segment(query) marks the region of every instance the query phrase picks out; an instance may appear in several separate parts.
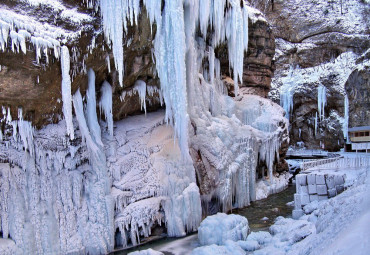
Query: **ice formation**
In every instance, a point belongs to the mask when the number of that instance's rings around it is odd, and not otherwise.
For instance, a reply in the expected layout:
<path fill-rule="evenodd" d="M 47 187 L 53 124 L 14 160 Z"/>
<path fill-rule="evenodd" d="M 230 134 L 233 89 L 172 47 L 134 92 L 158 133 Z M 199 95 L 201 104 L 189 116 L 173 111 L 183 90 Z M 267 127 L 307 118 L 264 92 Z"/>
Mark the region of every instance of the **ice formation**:
<path fill-rule="evenodd" d="M 283 86 L 281 86 L 279 90 L 280 92 L 280 104 L 284 109 L 286 113 L 286 118 L 289 120 L 291 114 L 293 110 L 293 100 L 296 82 L 296 78 L 294 74 L 295 71 L 293 66 L 291 64 L 290 68 L 289 73 L 285 80 L 283 82 Z"/>
<path fill-rule="evenodd" d="M 279 106 L 264 98 L 248 95 L 242 87 L 238 92 L 238 83 L 242 83 L 244 53 L 248 44 L 248 13 L 252 13 L 252 22 L 257 16 L 255 10 L 237 1 L 143 0 L 152 24 L 156 23 L 157 30 L 154 45 L 154 57 L 161 86 L 150 86 L 139 79 L 132 90 L 123 92 L 121 98 L 137 93 L 142 107 L 146 111 L 146 94 L 152 96 L 157 92 L 160 101 L 166 105 L 166 110 L 133 117 L 113 123 L 112 86 L 105 80 L 100 88 L 99 108 L 105 119 L 108 129 L 100 127 L 96 111 L 95 73 L 82 62 L 88 77 L 88 86 L 85 99 L 78 88 L 72 98 L 71 77 L 76 70 L 70 70 L 70 62 L 76 60 L 78 53 L 75 48 L 60 47 L 58 39 L 66 35 L 59 34 L 51 37 L 54 41 L 39 37 L 16 19 L 17 29 L 11 29 L 4 10 L 0 10 L 0 48 L 13 47 L 14 51 L 23 51 L 24 40 L 34 43 L 38 60 L 53 48 L 56 59 L 60 55 L 62 74 L 62 94 L 64 119 L 59 123 L 35 131 L 29 122 L 23 120 L 21 110 L 17 121 L 12 120 L 10 110 L 3 109 L 6 122 L 13 133 L 4 132 L 0 146 L 0 179 L 1 191 L 0 202 L 1 230 L 4 239 L 9 237 L 16 243 L 8 242 L 8 247 L 17 253 L 52 254 L 87 253 L 91 254 L 108 253 L 117 245 L 125 247 L 140 244 L 141 238 L 150 236 L 153 227 L 165 225 L 169 236 L 181 236 L 198 229 L 202 216 L 202 205 L 216 200 L 218 209 L 225 212 L 235 207 L 244 207 L 257 198 L 257 179 L 266 180 L 265 184 L 275 184 L 274 165 L 279 159 L 280 145 L 288 142 L 287 130 L 288 124 Z M 120 85 L 123 81 L 123 40 L 128 24 L 137 24 L 140 11 L 140 0 L 102 0 L 96 3 L 100 8 L 105 38 L 112 50 Z M 228 95 L 221 78 L 220 60 L 216 59 L 215 48 L 222 43 L 226 43 L 235 86 L 236 101 Z M 209 188 L 202 197 L 197 182 Z M 247 225 L 243 224 L 241 235 L 244 239 Z M 196 35 L 199 24 L 203 38 Z M 13 44 L 7 46 L 9 35 Z M 208 46 L 206 39 L 209 35 L 211 39 Z M 208 65 L 203 65 L 203 60 L 208 60 Z M 87 6 L 94 7 L 91 0 Z M 203 167 L 195 168 L 198 163 Z M 69 17 L 68 11 L 63 17 Z M 106 63 L 110 62 L 107 54 Z"/>
<path fill-rule="evenodd" d="M 88 89 L 86 94 L 87 100 L 86 113 L 87 117 L 87 122 L 92 136 L 95 142 L 100 145 L 103 146 L 103 144 L 101 140 L 101 130 L 98 122 L 96 108 L 96 103 L 95 82 L 95 74 L 93 70 L 89 68 L 88 73 Z"/>
<path fill-rule="evenodd" d="M 62 90 L 63 112 L 66 123 L 67 130 L 66 130 L 71 139 L 74 139 L 74 131 L 72 115 L 72 101 L 71 88 L 70 67 L 70 58 L 69 51 L 67 46 L 63 46 L 61 50 L 61 60 L 62 78 L 62 82 L 61 86 Z"/>
<path fill-rule="evenodd" d="M 109 134 L 112 136 L 113 134 L 113 123 L 112 94 L 112 88 L 110 84 L 106 81 L 105 80 L 101 88 L 101 98 L 99 104 L 100 112 L 104 114 L 106 122 L 107 120 Z"/>
<path fill-rule="evenodd" d="M 224 213 L 219 213 L 213 216 L 209 216 L 201 222 L 201 224 L 198 230 L 198 235 L 199 241 L 201 245 L 212 245 L 210 244 L 224 245 L 227 240 L 237 241 L 242 240 L 246 240 L 249 230 L 248 221 L 245 217 L 238 215 L 232 214 L 228 215 Z"/>
<path fill-rule="evenodd" d="M 344 99 L 344 104 L 345 108 L 344 115 L 343 128 L 343 134 L 346 140 L 346 142 L 349 142 L 348 131 L 349 115 L 349 101 L 347 93 L 346 92 Z"/>
<path fill-rule="evenodd" d="M 320 86 L 318 88 L 318 106 L 318 110 L 320 121 L 325 117 L 325 113 L 326 97 L 326 88 L 321 83 Z"/>

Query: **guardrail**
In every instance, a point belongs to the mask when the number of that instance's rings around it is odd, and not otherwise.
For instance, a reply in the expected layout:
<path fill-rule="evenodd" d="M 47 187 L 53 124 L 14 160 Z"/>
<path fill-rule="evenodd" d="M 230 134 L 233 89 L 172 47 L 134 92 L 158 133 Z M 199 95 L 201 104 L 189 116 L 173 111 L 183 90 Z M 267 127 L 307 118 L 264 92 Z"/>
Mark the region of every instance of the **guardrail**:
<path fill-rule="evenodd" d="M 292 151 L 288 151 L 286 154 L 286 156 L 327 156 L 328 154 L 328 152 L 327 151 L 317 150 L 300 150 L 294 151 L 294 150 Z"/>
<path fill-rule="evenodd" d="M 340 156 L 340 157 L 325 159 L 318 160 L 305 162 L 302 163 L 301 166 L 302 171 L 311 170 L 319 170 L 330 169 L 334 170 L 339 169 L 349 169 L 365 167 L 369 167 L 370 165 L 370 157 L 359 157 L 351 158 Z"/>

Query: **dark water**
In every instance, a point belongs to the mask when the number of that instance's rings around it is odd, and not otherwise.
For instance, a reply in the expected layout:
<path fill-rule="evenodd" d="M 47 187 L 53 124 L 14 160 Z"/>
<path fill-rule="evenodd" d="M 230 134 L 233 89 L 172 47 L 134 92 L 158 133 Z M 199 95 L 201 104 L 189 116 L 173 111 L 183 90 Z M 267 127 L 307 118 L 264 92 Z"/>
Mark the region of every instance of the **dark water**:
<path fill-rule="evenodd" d="M 240 209 L 235 209 L 229 213 L 238 214 L 247 217 L 251 231 L 267 231 L 269 227 L 273 224 L 276 217 L 280 216 L 287 217 L 291 217 L 291 214 L 293 207 L 285 204 L 294 200 L 295 185 L 289 185 L 287 189 L 277 194 L 272 195 L 263 200 L 252 202 L 250 206 Z M 183 255 L 190 254 L 193 249 L 199 246 L 197 235 L 196 233 L 180 238 L 171 238 L 167 237 L 147 243 L 141 246 L 112 253 L 114 255 L 125 255 L 131 252 L 136 251 L 143 250 L 151 248 L 155 250 L 160 251 L 167 255 Z M 269 220 L 262 220 L 265 216 Z"/>
<path fill-rule="evenodd" d="M 241 215 L 247 218 L 251 231 L 267 231 L 269 227 L 273 224 L 275 219 L 279 216 L 287 217 L 291 217 L 293 207 L 285 204 L 294 200 L 294 194 L 296 190 L 295 185 L 289 185 L 287 189 L 277 194 L 274 194 L 263 200 L 252 202 L 250 206 L 244 208 L 238 209 L 233 210 L 232 213 Z M 265 217 L 269 220 L 260 220 Z"/>

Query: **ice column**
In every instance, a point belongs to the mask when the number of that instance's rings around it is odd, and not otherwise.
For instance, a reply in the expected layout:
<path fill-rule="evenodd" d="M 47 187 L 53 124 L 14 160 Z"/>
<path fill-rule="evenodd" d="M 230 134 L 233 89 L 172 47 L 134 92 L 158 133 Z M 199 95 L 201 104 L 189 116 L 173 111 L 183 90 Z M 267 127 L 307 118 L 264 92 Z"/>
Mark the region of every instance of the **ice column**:
<path fill-rule="evenodd" d="M 105 80 L 101 88 L 101 98 L 99 104 L 100 112 L 103 112 L 108 125 L 108 130 L 110 135 L 112 136 L 113 134 L 113 122 L 112 103 L 112 88 L 110 84 L 106 81 Z"/>
<path fill-rule="evenodd" d="M 134 92 L 135 90 L 138 94 L 140 99 L 141 107 L 141 111 L 144 107 L 145 114 L 146 112 L 146 89 L 147 87 L 145 82 L 141 80 L 137 80 L 135 83 L 134 88 Z"/>
<path fill-rule="evenodd" d="M 71 85 L 71 81 L 69 72 L 70 70 L 70 58 L 69 51 L 67 47 L 68 46 L 63 46 L 61 50 L 61 59 L 62 81 L 62 85 L 61 83 L 62 90 L 63 112 L 65 118 L 67 130 L 67 134 L 69 135 L 71 139 L 74 139 L 74 131 L 72 119 L 72 104 Z"/>
<path fill-rule="evenodd" d="M 348 131 L 349 115 L 349 101 L 348 96 L 349 95 L 345 94 L 344 102 L 345 108 L 344 116 L 343 129 L 343 134 L 346 139 L 347 144 L 349 142 Z"/>
<path fill-rule="evenodd" d="M 284 109 L 286 113 L 286 117 L 289 121 L 290 115 L 290 114 L 293 110 L 293 103 L 294 89 L 295 84 L 293 78 L 294 69 L 292 65 L 291 64 L 288 76 L 286 82 L 284 82 L 283 86 L 280 87 L 280 104 Z"/>
<path fill-rule="evenodd" d="M 33 138 L 34 130 L 31 122 L 23 120 L 23 115 L 22 108 L 19 108 L 18 111 L 18 119 L 17 123 L 19 131 L 19 134 L 23 143 L 25 150 L 29 150 L 30 154 L 33 155 L 34 153 L 34 147 Z"/>
<path fill-rule="evenodd" d="M 320 119 L 321 121 L 324 117 L 326 101 L 326 89 L 321 83 L 320 86 L 318 88 L 318 110 Z"/>
<path fill-rule="evenodd" d="M 88 71 L 88 88 L 86 96 L 87 96 L 87 112 L 86 110 L 87 118 L 87 122 L 92 136 L 95 142 L 102 146 L 103 146 L 103 144 L 101 140 L 101 130 L 97 119 L 96 104 L 95 83 L 95 75 L 94 71 L 90 68 Z"/>
<path fill-rule="evenodd" d="M 185 54 L 186 54 L 183 0 L 174 0 L 172 1 L 166 1 L 163 14 L 161 27 L 158 27 L 154 45 L 156 61 L 156 65 L 166 107 L 166 119 L 170 124 L 174 124 L 175 134 L 179 139 L 179 143 L 183 157 L 188 157 L 188 127 L 187 100 Z"/>
<path fill-rule="evenodd" d="M 73 99 L 73 103 L 77 120 L 79 125 L 79 127 L 82 137 L 86 142 L 87 146 L 91 151 L 96 152 L 98 151 L 98 149 L 92 138 L 88 128 L 84 114 L 83 107 L 82 97 L 79 88 L 75 94 L 74 93 Z"/>

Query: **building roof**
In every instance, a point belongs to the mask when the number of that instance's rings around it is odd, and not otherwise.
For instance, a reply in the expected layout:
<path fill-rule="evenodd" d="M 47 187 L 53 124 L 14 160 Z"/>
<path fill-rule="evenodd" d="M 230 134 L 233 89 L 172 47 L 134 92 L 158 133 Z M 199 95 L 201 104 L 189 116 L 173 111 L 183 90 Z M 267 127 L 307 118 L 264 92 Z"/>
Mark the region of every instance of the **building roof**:
<path fill-rule="evenodd" d="M 360 126 L 362 127 L 357 127 L 349 128 L 348 131 L 350 132 L 365 131 L 370 131 L 370 126 Z"/>

